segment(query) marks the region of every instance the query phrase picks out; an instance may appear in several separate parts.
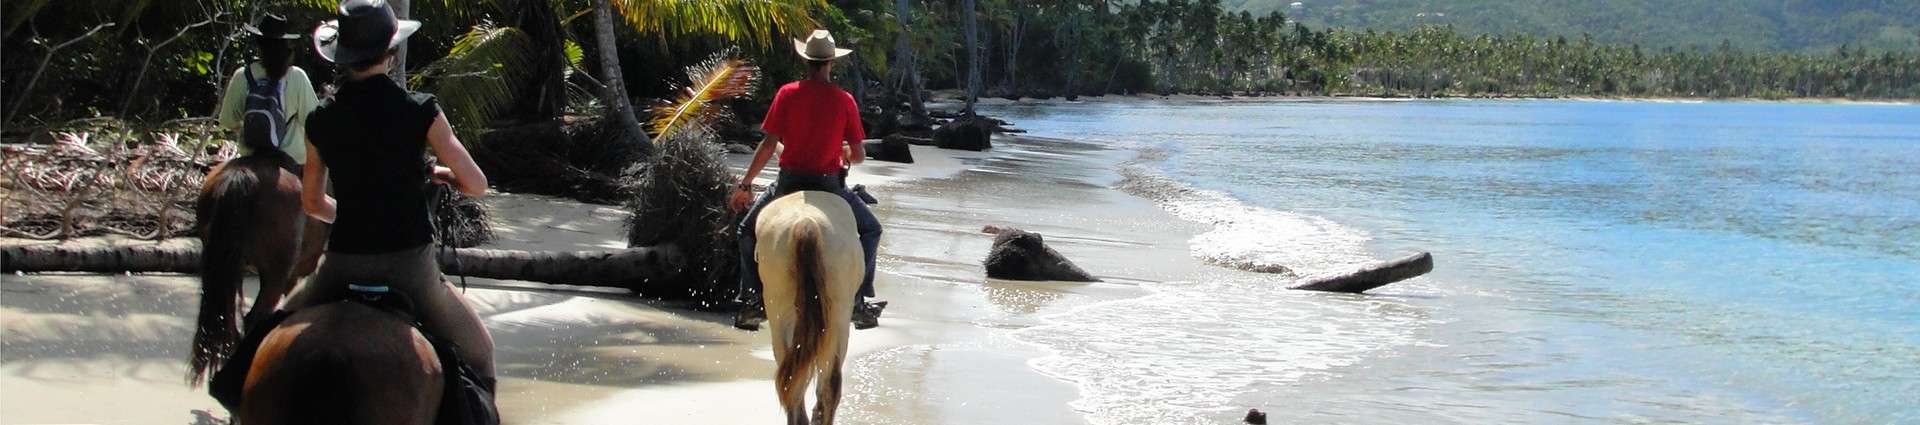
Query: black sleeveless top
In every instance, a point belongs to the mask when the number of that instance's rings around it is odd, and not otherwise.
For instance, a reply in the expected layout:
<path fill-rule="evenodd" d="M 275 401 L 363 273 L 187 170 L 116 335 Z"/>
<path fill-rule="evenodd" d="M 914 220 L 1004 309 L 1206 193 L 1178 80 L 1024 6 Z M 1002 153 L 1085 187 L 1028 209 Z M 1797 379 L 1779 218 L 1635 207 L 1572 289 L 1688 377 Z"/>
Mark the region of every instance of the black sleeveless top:
<path fill-rule="evenodd" d="M 306 119 L 307 136 L 329 171 L 337 207 L 327 251 L 349 254 L 379 254 L 414 248 L 431 243 L 433 236 L 429 218 L 427 190 L 431 164 L 426 157 L 428 129 L 441 111 L 432 95 L 410 93 L 386 76 L 380 75 L 363 80 L 343 82 L 335 95 L 320 106 Z"/>

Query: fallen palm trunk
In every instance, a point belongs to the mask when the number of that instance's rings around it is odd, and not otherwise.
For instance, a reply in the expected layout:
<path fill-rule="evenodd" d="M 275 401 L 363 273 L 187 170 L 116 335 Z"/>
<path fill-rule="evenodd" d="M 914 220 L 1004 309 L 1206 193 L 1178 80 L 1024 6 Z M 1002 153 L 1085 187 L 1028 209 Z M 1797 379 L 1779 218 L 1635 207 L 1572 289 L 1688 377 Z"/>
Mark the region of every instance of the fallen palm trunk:
<path fill-rule="evenodd" d="M 527 251 L 484 249 L 446 249 L 438 255 L 442 272 L 449 275 L 570 285 L 627 288 L 650 295 L 669 295 L 660 291 L 672 288 L 647 288 L 647 283 L 667 276 L 677 270 L 681 261 L 676 249 L 669 247 L 642 247 L 618 250 L 596 251 Z"/>
<path fill-rule="evenodd" d="M 1310 278 L 1293 285 L 1288 289 L 1350 293 L 1359 293 L 1392 283 L 1426 274 L 1432 270 L 1433 265 L 1431 253 L 1422 252 L 1394 260 L 1370 265 L 1348 273 Z"/>
<path fill-rule="evenodd" d="M 152 244 L 84 246 L 64 244 L 0 245 L 0 272 L 77 272 L 110 274 L 127 272 L 144 273 L 198 273 L 200 264 L 200 247 L 196 244 Z"/>
<path fill-rule="evenodd" d="M 681 260 L 675 247 L 663 246 L 601 251 L 526 251 L 483 249 L 446 249 L 437 256 L 444 274 L 452 275 L 570 285 L 627 288 L 648 296 L 675 298 L 700 294 L 700 289 L 671 283 L 685 279 L 667 279 L 680 269 Z M 81 246 L 65 244 L 0 245 L 0 272 L 11 273 L 69 272 L 92 273 L 198 273 L 200 264 L 200 247 L 196 244 L 153 244 L 102 246 Z"/>

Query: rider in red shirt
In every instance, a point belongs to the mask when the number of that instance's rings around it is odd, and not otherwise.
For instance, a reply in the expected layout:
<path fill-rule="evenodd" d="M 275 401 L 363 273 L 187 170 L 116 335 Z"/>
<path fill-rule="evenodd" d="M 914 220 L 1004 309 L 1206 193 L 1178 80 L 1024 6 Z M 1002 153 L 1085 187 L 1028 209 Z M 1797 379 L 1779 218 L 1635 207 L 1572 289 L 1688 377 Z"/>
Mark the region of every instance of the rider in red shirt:
<path fill-rule="evenodd" d="M 850 165 L 861 163 L 865 156 L 862 141 L 865 137 L 856 100 L 830 80 L 834 59 L 849 54 L 849 50 L 836 48 L 828 30 L 815 30 L 806 42 L 795 40 L 796 51 L 808 62 L 808 78 L 784 85 L 777 93 L 762 126 L 767 135 L 760 144 L 753 160 L 730 199 L 730 205 L 735 211 L 748 210 L 738 229 L 741 260 L 739 292 L 748 305 L 736 319 L 736 327 L 755 330 L 766 315 L 758 296 L 760 282 L 754 252 L 755 245 L 754 224 L 760 210 L 778 196 L 801 190 L 817 190 L 837 193 L 847 200 L 853 212 L 865 257 L 865 271 L 853 320 L 856 329 L 876 327 L 880 303 L 870 303 L 866 300 L 874 296 L 873 283 L 876 256 L 881 230 L 878 220 L 861 200 L 845 188 L 841 175 Z M 779 174 L 774 186 L 748 208 L 754 179 L 763 169 L 775 151 L 779 149 Z"/>

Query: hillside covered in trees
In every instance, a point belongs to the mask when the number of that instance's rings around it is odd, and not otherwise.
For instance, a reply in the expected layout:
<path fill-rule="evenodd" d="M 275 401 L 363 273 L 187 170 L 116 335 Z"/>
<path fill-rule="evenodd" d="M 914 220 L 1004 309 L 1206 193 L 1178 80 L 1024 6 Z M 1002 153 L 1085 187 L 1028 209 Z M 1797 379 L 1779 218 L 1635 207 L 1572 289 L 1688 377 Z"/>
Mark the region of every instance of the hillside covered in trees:
<path fill-rule="evenodd" d="M 1313 26 L 1402 31 L 1430 25 L 1451 26 L 1466 34 L 1561 36 L 1574 39 L 1590 34 L 1597 43 L 1638 44 L 1649 47 L 1717 46 L 1724 39 L 1736 47 L 1749 50 L 1829 52 L 1843 45 L 1877 50 L 1920 51 L 1920 2 L 1871 0 L 1570 0 L 1539 1 L 1471 0 L 1297 0 L 1259 0 L 1223 0 L 1223 7 L 1231 12 L 1247 11 L 1257 16 L 1279 11 Z"/>
<path fill-rule="evenodd" d="M 1293 6 L 1265 0 L 718 0 L 692 3 L 650 0 L 412 0 L 411 13 L 428 25 L 411 43 L 406 59 L 414 87 L 439 94 L 464 129 L 547 121 L 570 115 L 615 117 L 634 134 L 646 105 L 673 96 L 686 77 L 682 69 L 723 51 L 758 64 L 771 83 L 797 78 L 802 67 L 785 40 L 810 28 L 827 27 L 856 50 L 837 79 L 871 108 L 924 116 L 925 90 L 964 89 L 975 96 L 1042 97 L 1142 93 L 1356 95 L 1365 96 L 1797 98 L 1920 99 L 1920 51 L 1877 47 L 1876 42 L 1839 45 L 1877 27 L 1897 34 L 1920 20 L 1920 2 L 1683 0 L 1662 8 L 1633 0 L 1580 2 L 1394 1 L 1329 0 Z M 286 14 L 299 26 L 309 27 L 328 14 L 333 0 L 273 2 L 197 0 L 174 3 L 74 0 L 7 2 L 0 34 L 9 60 L 0 65 L 0 96 L 8 131 L 102 115 L 150 122 L 209 115 L 225 75 L 252 53 L 239 26 L 268 11 Z M 322 83 L 332 80 L 334 69 L 303 49 L 296 61 Z M 754 99 L 732 105 L 751 122 L 776 84 L 761 84 Z M 1453 9 L 1439 22 L 1403 20 L 1414 6 Z M 1595 33 L 1559 34 L 1588 28 Z"/>

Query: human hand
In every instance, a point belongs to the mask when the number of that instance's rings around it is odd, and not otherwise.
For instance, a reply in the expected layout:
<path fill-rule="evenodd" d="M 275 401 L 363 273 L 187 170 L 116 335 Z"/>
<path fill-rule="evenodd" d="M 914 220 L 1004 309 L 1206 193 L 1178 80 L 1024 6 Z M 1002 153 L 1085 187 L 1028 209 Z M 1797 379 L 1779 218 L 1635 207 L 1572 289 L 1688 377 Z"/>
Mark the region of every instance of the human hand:
<path fill-rule="evenodd" d="M 445 184 L 454 184 L 455 177 L 451 169 L 443 166 L 434 166 L 429 180 L 434 183 Z"/>
<path fill-rule="evenodd" d="M 751 205 L 752 199 L 752 192 L 745 187 L 736 187 L 729 200 L 728 204 L 731 211 L 736 214 L 742 213 Z"/>

